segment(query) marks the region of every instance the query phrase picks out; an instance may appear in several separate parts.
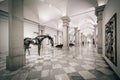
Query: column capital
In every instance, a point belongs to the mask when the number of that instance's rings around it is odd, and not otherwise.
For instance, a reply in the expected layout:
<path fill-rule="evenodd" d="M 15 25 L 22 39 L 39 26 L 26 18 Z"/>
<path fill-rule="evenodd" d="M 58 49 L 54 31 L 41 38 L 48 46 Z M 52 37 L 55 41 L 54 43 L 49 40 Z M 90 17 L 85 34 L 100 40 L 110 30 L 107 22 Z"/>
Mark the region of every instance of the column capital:
<path fill-rule="evenodd" d="M 97 15 L 97 22 L 102 20 L 102 14 L 104 10 L 105 6 L 105 5 L 97 7 L 96 6 L 95 13 L 96 17 Z"/>
<path fill-rule="evenodd" d="M 75 30 L 78 30 L 78 27 L 74 27 Z"/>
<path fill-rule="evenodd" d="M 78 27 L 74 27 L 75 32 L 78 33 L 79 32 Z"/>
<path fill-rule="evenodd" d="M 64 16 L 61 18 L 63 22 L 63 27 L 69 27 L 70 18 L 68 16 Z"/>
<path fill-rule="evenodd" d="M 40 25 L 39 23 L 38 27 L 39 26 L 41 30 L 44 30 L 45 29 L 45 25 Z"/>
<path fill-rule="evenodd" d="M 70 18 L 68 16 L 64 16 L 60 18 L 63 20 L 61 21 L 66 22 L 70 22 Z"/>
<path fill-rule="evenodd" d="M 103 10 L 104 12 L 105 5 L 101 6 L 99 6 L 95 8 L 95 15 L 97 16 L 102 15 Z"/>

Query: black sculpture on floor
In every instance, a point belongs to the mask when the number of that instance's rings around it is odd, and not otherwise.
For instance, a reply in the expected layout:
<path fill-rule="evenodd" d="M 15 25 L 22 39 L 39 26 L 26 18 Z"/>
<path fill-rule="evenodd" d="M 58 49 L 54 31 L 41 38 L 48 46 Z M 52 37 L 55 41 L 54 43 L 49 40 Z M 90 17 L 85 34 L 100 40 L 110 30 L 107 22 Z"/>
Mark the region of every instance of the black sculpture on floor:
<path fill-rule="evenodd" d="M 28 55 L 30 55 L 30 53 L 29 49 L 30 47 L 31 49 L 30 44 L 34 44 L 33 40 L 30 38 L 25 38 L 24 41 L 24 46 L 25 54 L 27 49 L 28 51 Z"/>
<path fill-rule="evenodd" d="M 33 44 L 38 46 L 38 54 L 40 57 L 40 50 L 42 43 L 42 41 L 46 38 L 48 38 L 50 40 L 51 46 L 54 46 L 54 42 L 52 37 L 48 35 L 40 35 L 32 39 L 30 38 L 25 38 L 24 41 L 25 51 L 25 53 L 27 48 L 29 51 L 30 46 L 30 44 Z M 31 52 L 29 52 L 29 53 L 30 53 Z"/>
<path fill-rule="evenodd" d="M 63 46 L 63 44 L 59 44 L 59 45 L 54 46 L 57 48 L 62 48 Z"/>
<path fill-rule="evenodd" d="M 57 48 L 62 48 L 63 46 L 63 44 L 59 44 L 59 45 L 54 46 Z M 75 45 L 73 43 L 69 43 L 70 48 L 71 47 Z"/>

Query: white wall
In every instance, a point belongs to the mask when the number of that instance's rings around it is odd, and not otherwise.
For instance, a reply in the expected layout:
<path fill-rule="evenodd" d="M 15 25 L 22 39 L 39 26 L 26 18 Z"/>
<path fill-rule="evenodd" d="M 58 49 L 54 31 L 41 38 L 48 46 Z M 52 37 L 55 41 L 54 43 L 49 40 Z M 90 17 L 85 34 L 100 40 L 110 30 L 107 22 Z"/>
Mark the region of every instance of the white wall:
<path fill-rule="evenodd" d="M 8 54 L 8 19 L 6 17 L 0 16 L 0 52 L 2 53 L 6 53 L 7 52 Z"/>
<path fill-rule="evenodd" d="M 103 55 L 105 59 L 112 68 L 118 75 L 120 78 L 120 0 L 109 0 L 108 3 L 105 8 L 103 14 L 103 27 L 102 25 L 103 29 Z M 105 57 L 105 25 L 110 19 L 114 14 L 115 13 L 117 13 L 117 67 L 113 64 L 110 62 L 110 60 Z"/>
<path fill-rule="evenodd" d="M 25 19 L 24 24 L 24 38 L 28 37 L 31 38 L 35 38 L 37 36 L 39 36 L 33 32 L 38 32 L 38 24 L 33 22 L 27 21 Z"/>

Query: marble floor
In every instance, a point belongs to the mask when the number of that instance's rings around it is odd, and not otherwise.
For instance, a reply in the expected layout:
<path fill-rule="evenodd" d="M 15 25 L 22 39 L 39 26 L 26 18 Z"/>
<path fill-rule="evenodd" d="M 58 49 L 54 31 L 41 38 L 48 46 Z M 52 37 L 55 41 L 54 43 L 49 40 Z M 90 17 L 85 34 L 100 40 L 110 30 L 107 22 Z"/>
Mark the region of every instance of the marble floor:
<path fill-rule="evenodd" d="M 41 50 L 41 56 L 38 56 L 37 54 L 37 50 L 31 50 L 31 55 L 26 55 L 26 66 L 23 67 L 18 70 L 14 71 L 10 71 L 6 70 L 6 55 L 8 54 L 0 54 L 0 80 L 120 80 L 104 60 L 102 56 L 102 55 L 97 53 L 96 48 L 95 48 L 91 45 L 85 45 L 87 46 L 77 47 L 71 47 L 69 51 L 61 50 L 63 49 L 51 48 L 47 48 L 43 50 Z"/>

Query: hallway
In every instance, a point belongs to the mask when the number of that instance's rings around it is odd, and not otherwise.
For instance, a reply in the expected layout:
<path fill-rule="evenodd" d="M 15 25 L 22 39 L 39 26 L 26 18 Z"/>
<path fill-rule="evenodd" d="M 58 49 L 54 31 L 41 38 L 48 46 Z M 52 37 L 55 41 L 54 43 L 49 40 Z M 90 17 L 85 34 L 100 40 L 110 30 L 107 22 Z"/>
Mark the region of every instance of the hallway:
<path fill-rule="evenodd" d="M 58 80 L 120 80 L 120 40 L 120 11 L 119 6 L 120 0 L 0 0 L 0 80 Z M 25 56 L 25 54 L 27 49 L 30 49 L 30 55 L 28 55 L 29 50 Z M 96 47 L 92 45 L 93 43 Z M 38 54 L 40 51 L 39 56 Z"/>
<path fill-rule="evenodd" d="M 6 70 L 5 66 L 6 62 L 5 61 L 5 56 L 7 55 L 0 54 L 0 80 L 119 80 L 118 78 L 108 65 L 104 60 L 102 56 L 102 55 L 97 53 L 96 48 L 95 48 L 90 44 L 88 45 L 87 45 L 75 48 L 76 47 L 71 47 L 69 51 L 69 52 L 64 51 L 61 49 L 54 48 L 50 48 L 45 50 L 41 50 L 41 56 L 38 56 L 36 51 L 32 51 L 31 49 L 31 54 L 29 57 L 27 54 L 26 59 L 26 66 L 25 66 L 22 68 L 15 71 L 10 71 Z"/>

